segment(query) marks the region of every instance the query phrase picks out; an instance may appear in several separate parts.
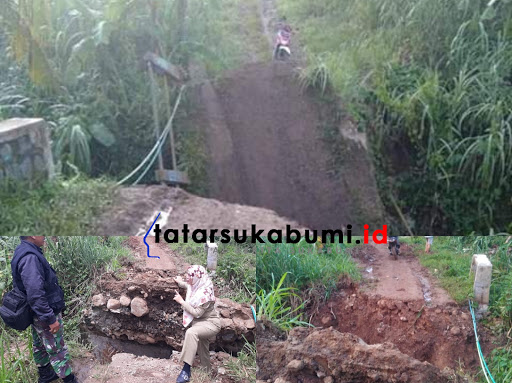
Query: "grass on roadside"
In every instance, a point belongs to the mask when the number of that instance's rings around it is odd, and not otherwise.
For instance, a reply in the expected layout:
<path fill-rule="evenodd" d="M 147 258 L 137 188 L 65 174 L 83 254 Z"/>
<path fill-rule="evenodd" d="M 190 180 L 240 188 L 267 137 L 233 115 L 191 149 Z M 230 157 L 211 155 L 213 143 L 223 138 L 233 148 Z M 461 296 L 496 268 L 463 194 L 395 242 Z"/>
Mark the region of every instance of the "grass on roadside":
<path fill-rule="evenodd" d="M 84 235 L 93 231 L 95 219 L 111 201 L 114 184 L 103 180 L 95 180 L 82 178 L 69 181 L 58 179 L 44 183 L 40 188 L 30 188 L 28 184 L 19 182 L 2 182 L 0 186 L 0 217 L 0 232 L 4 235 L 22 235 L 47 234 L 57 233 L 61 235 Z"/>
<path fill-rule="evenodd" d="M 462 304 L 467 303 L 467 299 L 472 296 L 473 279 L 469 276 L 473 252 L 464 251 L 459 245 L 459 237 L 434 237 L 434 242 L 431 249 L 431 253 L 427 254 L 424 253 L 425 241 L 425 237 L 400 237 L 401 242 L 408 244 L 415 250 L 415 252 L 421 254 L 418 258 L 421 264 L 429 269 L 434 276 L 439 279 L 441 285 L 451 296 L 457 303 Z"/>
<path fill-rule="evenodd" d="M 213 282 L 220 288 L 222 298 L 228 298 L 241 303 L 249 303 L 255 292 L 256 270 L 256 256 L 253 244 L 247 243 L 243 244 L 231 243 L 225 244 L 219 243 L 218 252 L 217 275 Z M 188 263 L 206 266 L 206 251 L 203 243 L 190 242 L 186 243 L 181 242 L 176 244 L 169 244 L 170 248 L 175 251 L 184 256 Z"/>
<path fill-rule="evenodd" d="M 286 331 L 297 326 L 309 325 L 303 318 L 303 313 L 309 301 L 326 300 L 338 286 L 340 282 L 346 279 L 359 280 L 361 276 L 356 264 L 348 254 L 346 245 L 337 243 L 323 243 L 309 244 L 303 240 L 296 244 L 285 243 L 279 244 L 266 243 L 257 245 L 256 251 L 257 257 L 258 317 L 267 319 L 280 329 Z"/>
<path fill-rule="evenodd" d="M 420 262 L 430 270 L 440 280 L 441 284 L 457 302 L 464 305 L 472 294 L 473 278 L 470 273 L 472 254 L 484 254 L 488 255 L 493 266 L 493 271 L 491 284 L 489 309 L 491 317 L 483 324 L 503 339 L 507 339 L 512 330 L 512 243 L 507 243 L 505 236 L 489 236 L 443 237 L 435 237 L 430 254 L 423 254 L 423 247 L 426 240 L 422 237 L 402 237 L 402 242 L 410 244 L 419 255 Z M 493 350 L 485 358 L 496 382 L 507 382 L 512 380 L 512 345 L 509 341 Z M 485 382 L 482 376 L 479 381 Z"/>
<path fill-rule="evenodd" d="M 296 244 L 274 244 L 266 243 L 257 245 L 257 284 L 259 289 L 271 290 L 274 280 L 279 279 L 287 272 L 289 275 L 283 286 L 287 287 L 292 286 L 300 290 L 317 285 L 323 286 L 327 297 L 344 277 L 353 280 L 360 280 L 360 274 L 357 266 L 346 251 L 347 246 L 343 244 L 329 243 L 317 246 L 303 242 Z"/>
<path fill-rule="evenodd" d="M 0 320 L 0 382 L 28 382 L 37 380 L 36 368 L 32 358 L 32 338 L 30 332 L 30 328 L 19 334 L 13 330 L 6 328 Z"/>

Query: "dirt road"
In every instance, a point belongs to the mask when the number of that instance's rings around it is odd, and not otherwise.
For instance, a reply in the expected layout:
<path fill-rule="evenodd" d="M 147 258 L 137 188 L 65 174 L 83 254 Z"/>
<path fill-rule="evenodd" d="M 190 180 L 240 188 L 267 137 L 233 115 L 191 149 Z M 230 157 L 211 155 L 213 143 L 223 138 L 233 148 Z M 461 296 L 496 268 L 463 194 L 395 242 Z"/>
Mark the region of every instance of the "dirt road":
<path fill-rule="evenodd" d="M 398 299 L 406 301 L 413 300 L 424 301 L 426 305 L 436 305 L 452 304 L 454 302 L 446 291 L 438 286 L 438 282 L 434 279 L 426 269 L 420 265 L 417 257 L 413 256 L 411 250 L 407 245 L 402 245 L 401 254 L 397 260 L 390 255 L 386 244 L 380 244 L 378 245 L 372 245 L 354 249 L 354 253 L 363 266 L 363 275 L 370 283 L 365 290 L 371 295 L 378 295 L 384 298 L 394 299 Z"/>
<path fill-rule="evenodd" d="M 426 361 L 441 369 L 446 367 L 455 368 L 461 363 L 467 368 L 472 368 L 478 365 L 478 358 L 474 343 L 473 329 L 468 309 L 455 303 L 446 291 L 439 287 L 437 280 L 418 262 L 418 257 L 408 245 L 402 244 L 401 253 L 397 261 L 394 256 L 390 256 L 386 244 L 382 245 L 364 245 L 351 248 L 351 254 L 359 264 L 363 275 L 363 280 L 359 286 L 337 291 L 329 300 L 311 313 L 315 325 L 325 328 L 331 326 L 340 331 L 355 334 L 370 344 L 393 343 L 401 352 L 421 361 Z M 481 341 L 486 349 L 486 337 L 482 334 Z"/>
<path fill-rule="evenodd" d="M 315 229 L 340 228 L 350 223 L 357 228 L 364 224 L 383 224 L 382 208 L 375 181 L 369 155 L 359 139 L 351 139 L 342 132 L 353 127 L 352 122 L 339 109 L 338 100 L 320 101 L 319 95 L 311 95 L 302 88 L 297 78 L 297 69 L 293 62 L 253 61 L 257 55 L 249 54 L 247 66 L 226 74 L 223 79 L 214 83 L 206 81 L 196 89 L 193 96 L 199 108 L 192 118 L 205 134 L 209 160 L 208 176 L 210 188 L 210 196 L 223 201 L 267 208 L 276 211 L 279 215 L 293 219 L 303 226 Z M 266 37 L 270 43 L 274 40 L 276 11 L 274 1 L 262 0 L 260 8 L 261 36 Z M 248 41 L 247 47 L 256 46 L 260 47 L 262 43 Z M 300 55 L 300 48 L 293 46 L 294 54 Z M 296 33 L 291 44 L 295 44 L 298 40 Z"/>

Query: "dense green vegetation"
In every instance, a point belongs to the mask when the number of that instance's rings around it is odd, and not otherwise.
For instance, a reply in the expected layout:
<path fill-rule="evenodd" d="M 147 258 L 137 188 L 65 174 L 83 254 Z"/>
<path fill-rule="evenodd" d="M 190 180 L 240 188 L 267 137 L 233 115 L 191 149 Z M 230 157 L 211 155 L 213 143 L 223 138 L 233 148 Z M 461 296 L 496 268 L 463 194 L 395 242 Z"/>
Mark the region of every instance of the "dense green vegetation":
<path fill-rule="evenodd" d="M 83 178 L 64 179 L 60 177 L 48 182 L 37 188 L 30 188 L 28 184 L 21 182 L 5 182 L 0 185 L 0 218 L 0 232 L 4 235 L 32 235 L 36 233 L 58 233 L 62 235 L 88 234 L 95 232 L 95 219 L 104 212 L 104 208 L 111 202 L 114 191 L 114 183 L 99 179 L 94 180 Z"/>
<path fill-rule="evenodd" d="M 285 15 L 299 31 L 299 38 L 307 53 L 309 63 L 301 75 L 304 85 L 319 88 L 326 93 L 340 97 L 343 104 L 341 108 L 355 118 L 360 129 L 368 134 L 377 171 L 380 194 L 389 212 L 398 216 L 398 208 L 405 214 L 407 223 L 397 219 L 397 230 L 404 233 L 408 224 L 417 233 L 437 232 L 450 234 L 497 231 L 512 231 L 512 126 L 512 82 L 512 5 L 509 1 L 465 0 L 374 0 L 362 1 L 340 0 L 280 0 L 278 4 L 281 15 Z"/>
<path fill-rule="evenodd" d="M 91 176 L 110 175 L 118 179 L 129 173 L 148 153 L 155 142 L 150 87 L 144 55 L 148 51 L 156 53 L 187 71 L 189 62 L 204 65 L 208 74 L 214 75 L 239 63 L 242 40 L 230 38 L 237 27 L 236 0 L 206 2 L 195 0 L 166 1 L 116 0 L 0 0 L 0 11 L 0 119 L 16 116 L 43 117 L 51 125 L 55 156 L 63 172 L 71 171 L 70 163 Z M 200 152 L 196 130 L 181 123 L 188 113 L 187 92 L 178 110 L 176 128 L 179 169 L 188 170 L 192 178 L 201 173 Z M 167 84 L 160 78 L 157 111 L 162 128 L 169 117 L 169 109 L 177 97 L 179 85 L 171 81 Z M 168 145 L 164 145 L 165 159 L 169 161 Z M 153 172 L 149 172 L 145 179 L 151 181 Z"/>
<path fill-rule="evenodd" d="M 300 325 L 306 325 L 303 316 L 304 308 L 309 301 L 325 301 L 334 290 L 347 280 L 357 280 L 361 277 L 357 266 L 347 252 L 347 246 L 338 243 L 310 244 L 302 241 L 297 244 L 273 244 L 269 243 L 257 244 L 256 248 L 257 260 L 257 270 L 256 283 L 258 291 L 258 317 L 261 319 L 265 318 L 284 330 Z"/>
<path fill-rule="evenodd" d="M 72 356 L 79 356 L 88 346 L 82 342 L 79 326 L 82 312 L 94 286 L 93 282 L 101 271 L 114 271 L 120 267 L 120 259 L 129 256 L 130 252 L 122 243 L 124 239 L 120 237 L 55 237 L 51 240 L 48 236 L 45 255 L 57 272 L 61 286 L 64 290 L 67 308 L 64 318 L 65 339 Z M 0 382 L 21 382 L 37 381 L 37 371 L 32 355 L 32 339 L 30 328 L 21 333 L 5 327 L 0 320 Z M 0 295 L 12 288 L 10 262 L 15 248 L 19 243 L 19 237 L 0 237 Z"/>

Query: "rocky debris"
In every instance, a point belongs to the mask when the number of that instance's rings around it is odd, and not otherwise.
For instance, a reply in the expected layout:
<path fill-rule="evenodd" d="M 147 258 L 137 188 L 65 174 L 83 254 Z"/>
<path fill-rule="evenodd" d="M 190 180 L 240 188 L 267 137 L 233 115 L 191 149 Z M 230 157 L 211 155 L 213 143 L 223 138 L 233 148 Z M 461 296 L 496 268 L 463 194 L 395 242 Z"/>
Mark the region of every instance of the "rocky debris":
<path fill-rule="evenodd" d="M 468 369 L 478 366 L 478 355 L 474 351 L 474 336 L 472 322 L 468 314 L 464 312 L 465 307 L 458 307 L 456 303 L 428 306 L 421 300 L 410 301 L 387 298 L 377 295 L 368 295 L 360 291 L 356 294 L 351 293 L 357 289 L 344 289 L 335 295 L 313 315 L 312 324 L 318 327 L 327 328 L 331 326 L 341 332 L 351 333 L 363 339 L 370 344 L 378 344 L 388 342 L 392 342 L 401 352 L 421 361 L 426 361 L 442 369 L 446 367 L 456 369 L 460 360 Z M 485 346 L 487 337 L 483 333 L 480 338 Z"/>
<path fill-rule="evenodd" d="M 84 313 L 85 323 L 89 331 L 115 339 L 133 341 L 142 344 L 158 344 L 167 345 L 176 350 L 181 350 L 185 329 L 182 324 L 182 307 L 173 300 L 175 290 L 180 292 L 185 297 L 185 291 L 178 286 L 174 280 L 174 275 L 166 271 L 148 269 L 135 265 L 123 271 L 121 280 L 115 275 L 104 275 L 98 285 L 98 292 L 92 297 L 90 306 Z M 250 307 L 225 299 L 217 299 L 216 306 L 221 318 L 221 324 L 222 328 L 211 348 L 215 350 L 231 353 L 239 352 L 243 347 L 246 341 L 254 342 L 255 325 Z"/>
<path fill-rule="evenodd" d="M 107 304 L 107 301 L 103 294 L 97 294 L 92 297 L 92 303 L 93 307 L 99 307 L 103 306 Z"/>
<path fill-rule="evenodd" d="M 304 367 L 304 362 L 301 360 L 292 360 L 291 363 L 290 361 L 286 367 L 289 371 L 296 372 L 301 371 Z"/>
<path fill-rule="evenodd" d="M 144 299 L 139 297 L 136 297 L 132 299 L 131 304 L 131 313 L 137 317 L 142 317 L 150 312 L 147 304 L 145 300 Z"/>
<path fill-rule="evenodd" d="M 369 345 L 353 334 L 342 333 L 332 328 L 324 329 L 294 328 L 289 334 L 287 341 L 271 341 L 265 340 L 257 343 L 257 361 L 259 369 L 257 379 L 262 380 L 275 379 L 274 382 L 318 382 L 329 383 L 333 382 L 346 383 L 400 382 L 421 383 L 425 382 L 434 383 L 454 382 L 454 375 L 441 370 L 427 362 L 422 362 L 402 353 L 391 343 Z"/>
<path fill-rule="evenodd" d="M 182 368 L 179 358 L 181 353 L 175 351 L 168 357 L 164 358 L 150 357 L 143 355 L 138 356 L 128 353 L 117 353 L 113 355 L 107 365 L 94 362 L 94 358 L 85 356 L 72 359 L 73 369 L 79 380 L 84 383 L 152 383 L 175 382 Z M 210 383 L 230 383 L 241 382 L 229 376 L 226 366 L 226 363 L 235 358 L 229 355 L 227 360 L 219 361 L 217 358 L 215 353 L 211 357 L 213 374 L 207 381 Z M 193 369 L 199 365 L 199 361 L 197 357 L 194 362 Z M 196 373 L 196 381 L 207 382 L 203 379 L 198 379 L 200 373 Z"/>
<path fill-rule="evenodd" d="M 119 300 L 113 299 L 109 299 L 107 303 L 107 308 L 110 310 L 118 310 L 121 306 Z"/>
<path fill-rule="evenodd" d="M 129 297 L 125 295 L 122 295 L 120 299 L 120 304 L 125 307 L 131 306 L 130 305 L 131 301 Z"/>

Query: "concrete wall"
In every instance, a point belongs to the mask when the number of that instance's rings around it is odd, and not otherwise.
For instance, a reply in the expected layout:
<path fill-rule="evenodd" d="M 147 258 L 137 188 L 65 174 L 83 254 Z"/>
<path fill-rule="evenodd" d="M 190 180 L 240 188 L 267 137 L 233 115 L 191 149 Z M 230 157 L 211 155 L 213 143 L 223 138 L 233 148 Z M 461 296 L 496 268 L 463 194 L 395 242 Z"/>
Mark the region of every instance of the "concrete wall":
<path fill-rule="evenodd" d="M 54 170 L 49 137 L 49 130 L 45 121 L 41 119 L 27 119 L 16 118 L 7 120 L 0 121 L 0 182 L 10 178 L 18 180 L 27 180 L 35 182 L 45 180 L 53 177 Z"/>

